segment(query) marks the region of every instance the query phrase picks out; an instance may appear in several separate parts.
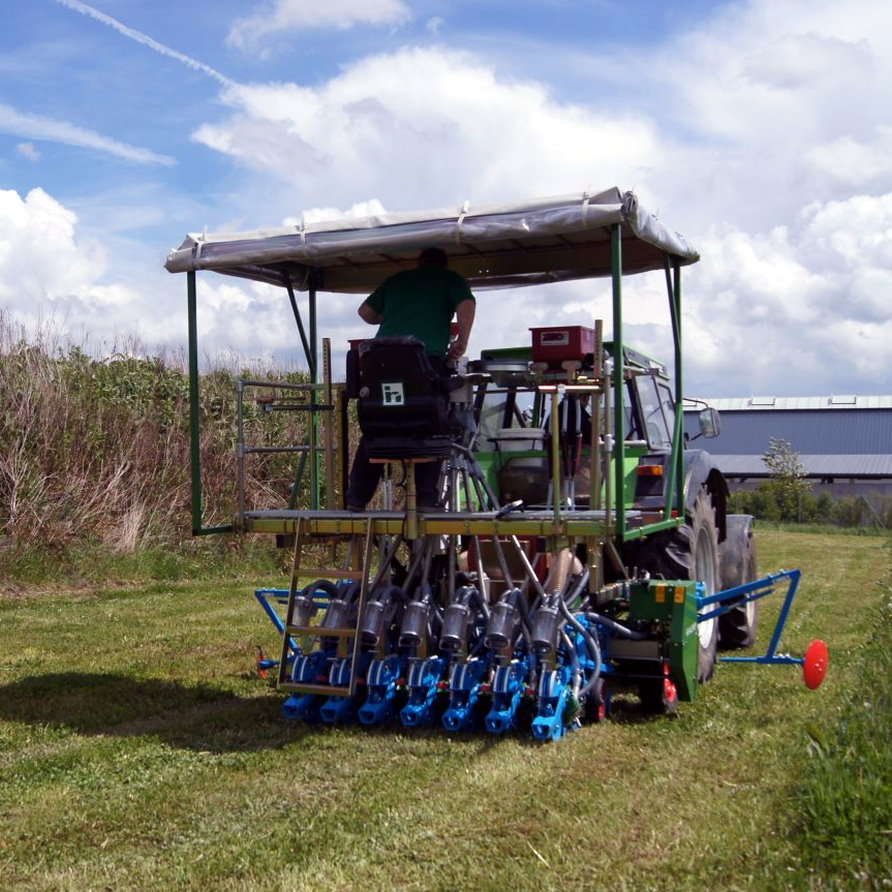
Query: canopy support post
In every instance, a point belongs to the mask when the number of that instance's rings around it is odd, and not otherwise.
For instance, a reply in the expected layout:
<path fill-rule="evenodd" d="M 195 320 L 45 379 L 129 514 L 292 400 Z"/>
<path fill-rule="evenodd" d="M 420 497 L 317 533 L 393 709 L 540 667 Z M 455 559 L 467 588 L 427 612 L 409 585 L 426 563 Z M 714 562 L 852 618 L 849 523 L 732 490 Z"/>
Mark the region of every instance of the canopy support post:
<path fill-rule="evenodd" d="M 624 538 L 626 530 L 624 491 L 625 441 L 625 400 L 624 395 L 625 373 L 622 307 L 622 258 L 621 225 L 617 223 L 611 226 L 613 321 L 613 357 L 614 435 L 614 471 L 616 531 L 620 539 Z"/>
<path fill-rule="evenodd" d="M 674 508 L 678 516 L 683 518 L 685 510 L 684 492 L 683 419 L 683 363 L 681 333 L 681 275 L 679 261 L 667 253 L 663 256 L 674 349 L 674 425 L 672 443 L 672 452 L 666 491 L 666 503 L 664 511 L 664 520 L 670 520 Z"/>
<path fill-rule="evenodd" d="M 197 331 L 197 295 L 196 274 L 194 270 L 187 273 L 188 354 L 189 378 L 191 480 L 192 536 L 206 535 L 233 531 L 233 525 L 204 527 L 202 521 L 202 497 L 200 435 L 200 406 Z"/>

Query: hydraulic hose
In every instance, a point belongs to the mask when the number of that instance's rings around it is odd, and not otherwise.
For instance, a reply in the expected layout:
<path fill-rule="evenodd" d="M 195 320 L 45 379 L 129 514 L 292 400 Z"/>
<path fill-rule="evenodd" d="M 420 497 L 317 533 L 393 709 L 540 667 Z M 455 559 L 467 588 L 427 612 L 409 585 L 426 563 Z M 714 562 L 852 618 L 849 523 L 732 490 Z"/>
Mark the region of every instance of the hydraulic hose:
<path fill-rule="evenodd" d="M 648 640 L 649 636 L 643 633 L 637 632 L 622 625 L 614 620 L 594 612 L 587 611 L 585 614 L 586 618 L 595 623 L 603 626 L 614 632 L 621 637 L 635 641 Z"/>
<path fill-rule="evenodd" d="M 471 599 L 477 602 L 479 610 L 485 621 L 489 621 L 490 612 L 489 607 L 483 594 L 476 586 L 472 587 Z"/>
<path fill-rule="evenodd" d="M 408 598 L 405 592 L 401 587 L 394 584 L 390 584 L 385 587 L 380 595 L 377 595 L 373 592 L 370 593 L 369 597 L 388 603 L 395 601 L 405 606 L 408 602 Z"/>
<path fill-rule="evenodd" d="M 567 634 L 563 629 L 561 635 L 562 640 L 571 660 L 572 678 L 571 688 L 574 696 L 578 697 L 580 693 L 581 679 L 581 672 L 577 649 Z"/>
<path fill-rule="evenodd" d="M 587 585 L 588 583 L 590 574 L 588 568 L 584 568 L 582 572 L 579 576 L 576 583 L 568 594 L 562 599 L 566 602 L 573 603 Z"/>
<path fill-rule="evenodd" d="M 580 633 L 587 645 L 591 656 L 595 664 L 595 670 L 591 675 L 580 693 L 587 694 L 595 685 L 600 675 L 601 667 L 601 653 L 600 646 L 596 639 L 576 618 L 570 611 L 563 600 L 560 601 L 561 611 L 565 618 L 576 631 Z"/>
<path fill-rule="evenodd" d="M 518 607 L 520 614 L 520 630 L 518 635 L 513 643 L 515 646 L 519 637 L 522 637 L 526 645 L 528 652 L 531 648 L 530 609 L 520 588 L 515 587 L 508 594 L 509 597 L 513 597 L 514 604 Z"/>

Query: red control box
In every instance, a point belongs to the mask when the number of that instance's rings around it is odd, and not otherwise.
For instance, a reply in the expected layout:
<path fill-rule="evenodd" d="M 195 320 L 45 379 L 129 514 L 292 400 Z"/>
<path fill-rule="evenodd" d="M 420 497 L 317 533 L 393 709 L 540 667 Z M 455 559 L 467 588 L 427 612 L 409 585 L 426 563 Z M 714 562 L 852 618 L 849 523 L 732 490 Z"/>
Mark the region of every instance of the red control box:
<path fill-rule="evenodd" d="M 561 327 L 532 328 L 532 358 L 534 362 L 559 363 L 563 361 L 584 360 L 587 354 L 593 354 L 595 345 L 595 329 L 579 326 L 565 326 Z"/>

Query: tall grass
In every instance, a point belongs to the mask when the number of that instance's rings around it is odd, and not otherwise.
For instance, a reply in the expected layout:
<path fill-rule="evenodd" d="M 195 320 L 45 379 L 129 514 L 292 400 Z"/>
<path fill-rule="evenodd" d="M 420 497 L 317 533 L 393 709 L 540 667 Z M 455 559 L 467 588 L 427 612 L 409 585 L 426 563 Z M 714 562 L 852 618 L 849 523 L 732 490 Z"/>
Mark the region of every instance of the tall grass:
<path fill-rule="evenodd" d="M 93 546 L 114 553 L 133 553 L 146 549 L 184 545 L 191 538 L 191 497 L 188 374 L 178 358 L 143 355 L 131 345 L 96 358 L 77 346 L 61 347 L 50 338 L 26 341 L 0 315 L 0 393 L 4 402 L 0 420 L 0 544 L 0 564 L 8 571 L 44 556 L 49 561 L 67 557 L 73 550 Z M 206 523 L 229 523 L 236 500 L 236 369 L 214 368 L 201 376 L 200 438 Z M 248 504 L 286 500 L 294 475 L 291 461 L 278 457 L 248 462 L 246 486 Z M 307 416 L 274 413 L 258 435 L 279 442 L 303 442 Z M 266 369 L 241 370 L 244 376 L 265 380 L 305 381 L 301 372 Z M 248 422 L 262 414 L 257 404 L 247 404 Z"/>

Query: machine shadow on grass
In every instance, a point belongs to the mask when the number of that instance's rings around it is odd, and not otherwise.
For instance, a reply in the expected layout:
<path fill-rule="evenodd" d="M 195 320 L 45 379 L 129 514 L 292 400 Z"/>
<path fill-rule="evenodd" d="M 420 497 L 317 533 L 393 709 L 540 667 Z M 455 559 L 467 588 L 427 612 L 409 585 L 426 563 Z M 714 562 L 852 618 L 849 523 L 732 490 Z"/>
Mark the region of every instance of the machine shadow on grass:
<path fill-rule="evenodd" d="M 231 752 L 278 749 L 315 735 L 329 733 L 335 728 L 357 735 L 392 734 L 392 729 L 293 722 L 283 718 L 279 696 L 242 697 L 223 688 L 205 684 L 188 685 L 162 679 L 138 679 L 115 673 L 62 672 L 30 676 L 0 687 L 0 719 L 42 727 L 65 729 L 87 736 L 154 737 L 173 747 L 198 751 Z M 617 702 L 613 719 L 624 724 L 652 720 L 634 709 L 630 703 Z M 497 747 L 504 737 L 477 731 L 462 732 L 459 736 L 486 749 Z M 439 727 L 400 730 L 414 739 L 440 739 L 447 732 Z M 540 747 L 542 743 L 524 734 L 511 736 L 514 741 Z"/>
<path fill-rule="evenodd" d="M 271 696 L 242 697 L 223 688 L 205 684 L 188 685 L 162 679 L 138 679 L 115 673 L 62 672 L 30 676 L 0 687 L 0 719 L 42 727 L 63 728 L 87 736 L 154 737 L 177 748 L 216 752 L 249 751 L 280 748 L 321 730 L 298 723 L 292 724 L 282 718 L 280 699 Z"/>

